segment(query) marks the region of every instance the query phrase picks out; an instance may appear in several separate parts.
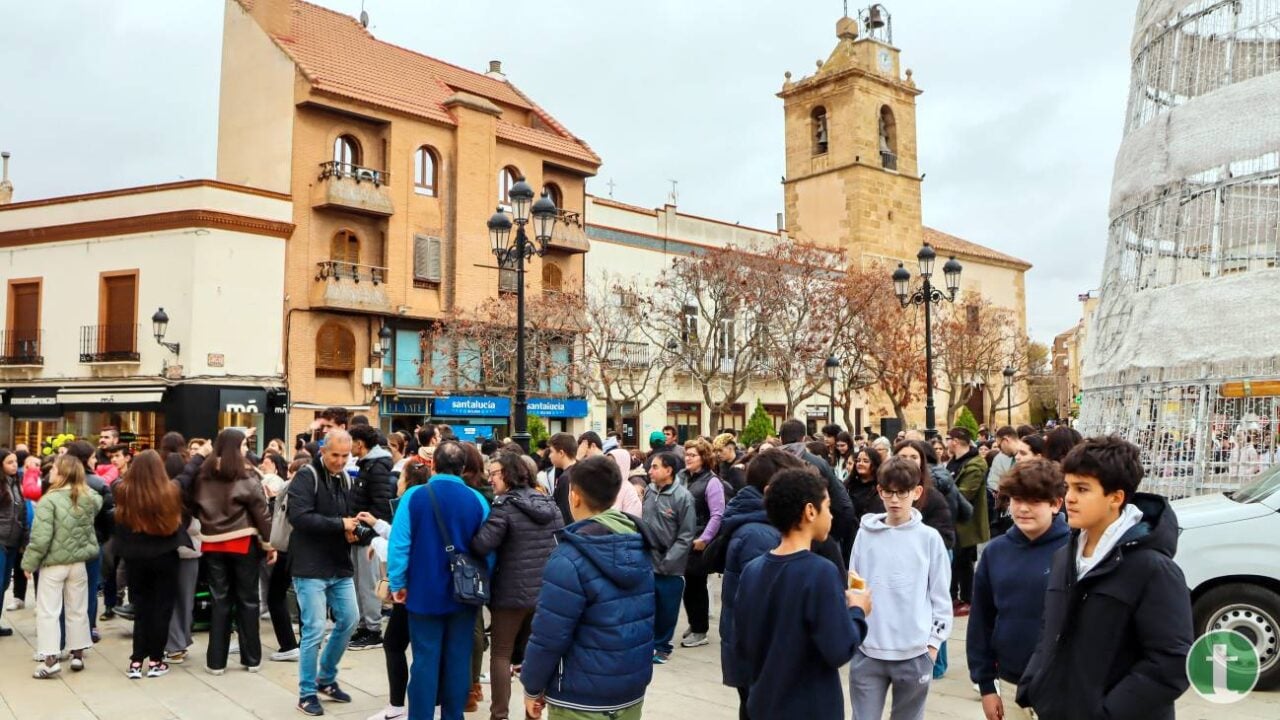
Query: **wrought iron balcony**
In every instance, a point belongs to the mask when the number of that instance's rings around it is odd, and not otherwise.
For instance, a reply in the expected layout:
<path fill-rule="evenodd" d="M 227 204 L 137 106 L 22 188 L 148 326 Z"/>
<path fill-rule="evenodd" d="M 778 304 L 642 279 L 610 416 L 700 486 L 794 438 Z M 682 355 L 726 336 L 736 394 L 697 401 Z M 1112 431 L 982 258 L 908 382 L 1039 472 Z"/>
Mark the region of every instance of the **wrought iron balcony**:
<path fill-rule="evenodd" d="M 328 161 L 320 164 L 320 175 L 312 190 L 312 206 L 318 208 L 338 208 L 381 217 L 393 214 L 394 208 L 387 186 L 391 176 L 385 171 L 334 161 Z"/>
<path fill-rule="evenodd" d="M 883 168 L 896 171 L 898 162 L 896 154 L 889 151 L 881 151 L 882 165 Z"/>
<path fill-rule="evenodd" d="M 37 329 L 19 329 L 15 330 L 0 331 L 0 366 L 42 366 L 44 362 L 41 350 L 42 331 Z"/>
<path fill-rule="evenodd" d="M 385 286 L 388 270 L 384 267 L 357 264 L 343 261 L 324 261 L 317 264 L 317 272 L 310 296 L 311 305 L 337 309 L 360 310 L 380 312 L 389 312 L 391 307 Z"/>
<path fill-rule="evenodd" d="M 81 327 L 80 340 L 80 363 L 136 363 L 140 361 L 140 355 L 138 351 L 137 341 L 140 325 L 134 324 L 85 325 Z"/>
<path fill-rule="evenodd" d="M 650 363 L 650 345 L 645 342 L 637 342 L 625 341 L 614 344 L 609 354 L 608 361 L 613 364 L 624 367 L 638 368 L 647 367 Z"/>

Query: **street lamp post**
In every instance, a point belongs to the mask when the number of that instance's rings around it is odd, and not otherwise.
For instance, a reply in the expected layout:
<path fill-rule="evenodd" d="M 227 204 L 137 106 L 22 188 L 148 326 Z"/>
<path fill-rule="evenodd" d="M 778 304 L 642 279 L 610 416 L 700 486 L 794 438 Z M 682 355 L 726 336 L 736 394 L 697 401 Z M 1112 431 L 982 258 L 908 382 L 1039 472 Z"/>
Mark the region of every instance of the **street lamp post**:
<path fill-rule="evenodd" d="M 892 275 L 895 292 L 903 308 L 913 305 L 924 306 L 926 346 L 926 438 L 933 439 L 937 434 L 933 389 L 934 385 L 933 374 L 932 324 L 931 307 L 944 301 L 954 302 L 957 296 L 962 265 L 952 256 L 943 266 L 947 291 L 945 294 L 931 283 L 936 252 L 929 243 L 925 243 L 917 254 L 920 275 L 922 282 L 918 289 L 910 290 L 911 273 L 900 263 Z"/>
<path fill-rule="evenodd" d="M 835 388 L 835 382 L 839 368 L 839 360 L 833 356 L 829 356 L 824 363 L 824 371 L 829 383 L 829 399 L 828 424 L 834 424 Z"/>
<path fill-rule="evenodd" d="M 1012 426 L 1012 394 L 1013 380 L 1016 370 L 1011 366 L 1007 366 L 1002 372 L 1007 400 L 1007 425 Z"/>
<path fill-rule="evenodd" d="M 513 438 L 525 452 L 529 453 L 530 437 L 527 427 L 527 404 L 525 338 L 525 263 L 535 255 L 541 256 L 546 253 L 557 217 L 557 209 L 545 190 L 537 201 L 533 202 L 534 192 L 528 183 L 521 179 L 508 192 L 516 232 L 512 239 L 513 220 L 500 206 L 487 222 L 494 255 L 502 269 L 513 263 L 517 274 L 517 346 L 516 355 L 517 365 Z M 532 218 L 535 242 L 528 238 L 524 229 Z"/>

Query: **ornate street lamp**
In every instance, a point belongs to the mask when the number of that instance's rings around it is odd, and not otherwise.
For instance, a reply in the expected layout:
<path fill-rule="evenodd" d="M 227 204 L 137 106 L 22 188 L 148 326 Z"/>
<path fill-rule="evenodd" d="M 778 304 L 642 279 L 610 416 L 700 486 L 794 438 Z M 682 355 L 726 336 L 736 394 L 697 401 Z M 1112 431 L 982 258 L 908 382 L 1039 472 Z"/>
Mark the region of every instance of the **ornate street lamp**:
<path fill-rule="evenodd" d="M 1011 366 L 1007 366 L 1002 372 L 1004 380 L 1004 386 L 1007 398 L 1007 425 L 1012 426 L 1012 396 L 1013 380 L 1016 370 Z"/>
<path fill-rule="evenodd" d="M 153 329 L 153 333 L 157 343 L 176 355 L 179 355 L 180 347 L 180 343 L 168 343 L 163 340 L 167 332 L 167 327 L 169 322 L 169 318 L 162 306 L 152 315 Z"/>
<path fill-rule="evenodd" d="M 828 424 L 834 424 L 835 388 L 835 383 L 840 364 L 838 359 L 833 356 L 829 356 L 824 363 L 824 372 L 829 383 L 830 399 L 828 414 Z"/>
<path fill-rule="evenodd" d="M 933 389 L 932 306 L 943 301 L 954 302 L 957 297 L 962 266 L 953 256 L 943 266 L 946 288 L 946 294 L 931 283 L 936 256 L 936 252 L 929 243 L 924 243 L 917 255 L 921 285 L 915 290 L 910 289 L 911 274 L 900 261 L 892 276 L 895 294 L 904 308 L 914 305 L 924 306 L 925 319 L 926 351 L 926 438 L 933 439 L 937 434 Z"/>
<path fill-rule="evenodd" d="M 393 334 L 389 326 L 383 324 L 379 330 L 378 335 L 378 347 L 374 354 L 380 358 L 386 358 L 390 353 Z"/>
<path fill-rule="evenodd" d="M 534 193 L 530 185 L 521 178 L 508 192 L 513 218 L 508 216 L 500 206 L 487 223 L 493 252 L 502 269 L 514 264 L 517 275 L 516 291 L 517 297 L 517 373 L 516 378 L 513 440 L 527 453 L 531 444 L 527 426 L 527 399 L 525 343 L 525 263 L 535 255 L 541 256 L 546 253 L 559 212 L 544 189 L 537 202 L 533 201 Z M 530 239 L 526 233 L 526 226 L 531 219 L 533 223 L 534 239 Z M 512 239 L 513 224 L 516 231 Z"/>

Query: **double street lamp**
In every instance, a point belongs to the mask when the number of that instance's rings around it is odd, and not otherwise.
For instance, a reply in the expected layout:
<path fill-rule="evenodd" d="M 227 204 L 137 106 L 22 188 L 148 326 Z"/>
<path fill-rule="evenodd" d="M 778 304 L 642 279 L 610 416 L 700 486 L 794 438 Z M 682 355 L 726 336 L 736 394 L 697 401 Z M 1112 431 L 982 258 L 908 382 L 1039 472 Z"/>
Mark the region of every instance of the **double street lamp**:
<path fill-rule="evenodd" d="M 931 283 L 936 253 L 929 243 L 924 243 L 917 255 L 921 285 L 913 291 L 909 286 L 912 279 L 911 274 L 900 261 L 892 276 L 895 292 L 903 309 L 913 305 L 924 306 L 926 354 L 926 437 L 931 439 L 937 436 L 934 394 L 931 306 L 943 301 L 954 302 L 957 297 L 962 266 L 953 256 L 943 266 L 947 293 L 945 294 Z"/>
<path fill-rule="evenodd" d="M 547 251 L 558 212 L 546 191 L 534 202 L 534 190 L 521 178 L 508 192 L 512 216 L 508 215 L 500 205 L 487 224 L 494 254 L 503 270 L 514 264 L 517 277 L 516 287 L 517 301 L 517 365 L 513 438 L 527 454 L 531 443 L 527 427 L 527 400 L 525 344 L 525 263 L 535 255 L 543 256 Z M 526 233 L 526 226 L 532 219 L 535 242 L 530 240 Z M 512 235 L 513 224 L 515 228 L 514 239 Z"/>

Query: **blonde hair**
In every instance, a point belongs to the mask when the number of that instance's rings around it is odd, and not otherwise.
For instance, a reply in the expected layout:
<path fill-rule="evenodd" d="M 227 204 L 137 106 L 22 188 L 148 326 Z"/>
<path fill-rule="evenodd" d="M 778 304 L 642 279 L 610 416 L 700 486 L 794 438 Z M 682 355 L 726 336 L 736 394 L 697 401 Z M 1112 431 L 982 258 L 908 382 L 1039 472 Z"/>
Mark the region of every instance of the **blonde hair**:
<path fill-rule="evenodd" d="M 68 486 L 74 510 L 78 510 L 78 501 L 81 493 L 87 491 L 87 484 L 84 464 L 77 458 L 69 454 L 57 458 L 54 462 L 52 468 L 56 473 L 56 479 L 52 479 L 49 487 L 50 491 Z"/>

